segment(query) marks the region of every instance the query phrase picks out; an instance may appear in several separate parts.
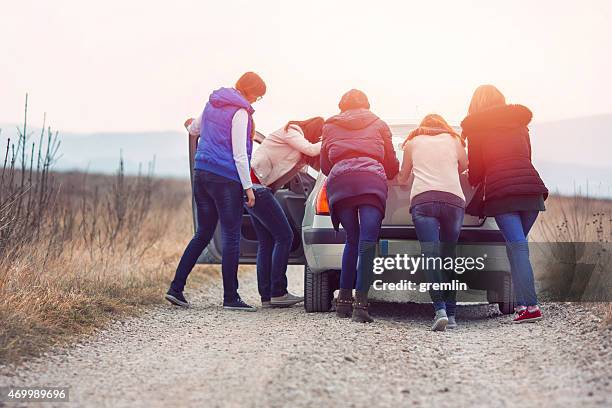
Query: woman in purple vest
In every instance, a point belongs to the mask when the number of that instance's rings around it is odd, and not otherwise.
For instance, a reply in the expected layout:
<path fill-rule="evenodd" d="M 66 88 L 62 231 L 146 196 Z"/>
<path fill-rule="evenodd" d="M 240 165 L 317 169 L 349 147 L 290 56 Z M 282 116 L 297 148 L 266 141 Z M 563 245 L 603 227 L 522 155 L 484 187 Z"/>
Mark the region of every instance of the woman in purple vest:
<path fill-rule="evenodd" d="M 165 298 L 173 304 L 185 307 L 190 306 L 182 293 L 188 276 L 202 252 L 210 242 L 219 221 L 222 235 L 222 268 L 224 299 L 223 305 L 225 309 L 254 311 L 257 309 L 242 301 L 238 293 L 237 271 L 239 263 L 239 248 L 244 199 L 246 193 L 248 207 L 253 207 L 255 201 L 250 174 L 250 161 L 254 128 L 252 116 L 254 110 L 251 105 L 262 97 L 266 91 L 266 85 L 258 75 L 252 72 L 247 72 L 237 82 L 234 88 L 220 88 L 211 94 L 200 118 L 193 121 L 188 128 L 191 135 L 200 135 L 195 158 L 193 189 L 197 210 L 198 227 L 194 236 L 186 248 L 177 268 L 175 276 Z"/>

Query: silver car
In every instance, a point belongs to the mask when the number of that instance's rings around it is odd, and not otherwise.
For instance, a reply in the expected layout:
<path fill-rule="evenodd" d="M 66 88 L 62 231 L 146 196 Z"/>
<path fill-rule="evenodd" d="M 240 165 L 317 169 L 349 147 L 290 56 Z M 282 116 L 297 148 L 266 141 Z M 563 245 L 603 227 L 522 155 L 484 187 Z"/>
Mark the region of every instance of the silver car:
<path fill-rule="evenodd" d="M 304 265 L 305 308 L 307 312 L 325 312 L 332 310 L 334 293 L 339 287 L 339 279 L 345 235 L 343 230 L 336 232 L 333 228 L 329 214 L 326 193 L 326 176 L 309 167 L 274 194 L 286 214 L 294 233 L 294 238 L 290 256 L 290 263 Z M 485 270 L 461 274 L 461 281 L 466 283 L 469 289 L 458 294 L 458 301 L 498 303 L 501 313 L 510 314 L 514 309 L 514 297 L 504 239 L 493 218 L 479 218 L 466 215 L 460 236 L 457 257 L 486 257 Z M 378 247 L 378 256 L 393 256 L 397 254 L 420 255 L 420 248 L 409 210 L 411 184 L 399 184 L 390 180 L 388 199 Z M 245 210 L 243 218 L 240 255 L 242 264 L 254 264 L 256 260 L 257 240 L 250 218 Z M 370 292 L 370 298 L 376 301 L 399 302 L 430 302 L 428 293 L 419 291 L 377 290 L 373 288 Z M 214 237 L 199 259 L 199 263 L 221 263 L 221 235 L 218 227 Z M 391 125 L 396 152 L 401 163 L 403 153 L 398 146 L 416 125 Z M 422 280 L 422 274 L 412 276 L 400 271 L 390 271 L 383 274 L 388 281 L 397 281 L 401 279 Z M 468 183 L 466 175 L 461 175 L 461 181 L 467 202 L 473 196 L 474 190 Z M 190 137 L 191 169 L 197 141 L 195 137 Z M 256 140 L 262 141 L 264 136 L 258 132 Z M 194 227 L 196 222 L 194 210 Z"/>

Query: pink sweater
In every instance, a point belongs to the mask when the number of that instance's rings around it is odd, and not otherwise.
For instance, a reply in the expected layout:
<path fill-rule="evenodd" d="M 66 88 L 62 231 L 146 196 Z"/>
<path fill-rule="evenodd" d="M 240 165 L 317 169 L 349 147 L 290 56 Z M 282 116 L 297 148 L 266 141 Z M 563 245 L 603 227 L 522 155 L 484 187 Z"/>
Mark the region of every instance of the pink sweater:
<path fill-rule="evenodd" d="M 313 157 L 320 154 L 321 146 L 321 142 L 313 144 L 306 139 L 302 130 L 297 125 L 291 125 L 286 132 L 284 128 L 279 129 L 268 136 L 258 148 L 254 150 L 252 157 L 251 165 L 254 172 L 263 185 L 269 186 L 290 171 L 301 161 L 302 154 Z"/>
<path fill-rule="evenodd" d="M 457 137 L 447 134 L 440 134 L 435 136 L 425 135 L 418 136 L 408 142 L 405 147 L 401 171 L 398 180 L 403 183 L 407 182 L 412 174 L 414 175 L 410 198 L 414 198 L 418 194 L 429 191 L 441 191 L 453 194 L 465 200 L 459 177 L 467 168 L 468 163 L 466 151 Z"/>

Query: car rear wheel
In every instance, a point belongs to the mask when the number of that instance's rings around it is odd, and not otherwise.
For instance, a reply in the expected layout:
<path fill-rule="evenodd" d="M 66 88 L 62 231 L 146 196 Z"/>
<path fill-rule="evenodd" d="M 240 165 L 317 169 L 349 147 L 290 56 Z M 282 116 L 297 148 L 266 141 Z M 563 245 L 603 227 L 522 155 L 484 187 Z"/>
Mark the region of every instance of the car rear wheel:
<path fill-rule="evenodd" d="M 205 264 L 220 264 L 219 259 L 212 255 L 211 251 L 210 251 L 209 247 L 206 247 L 203 251 L 198 259 L 198 263 Z"/>
<path fill-rule="evenodd" d="M 498 302 L 498 306 L 501 313 L 506 315 L 514 313 L 515 303 L 515 295 L 510 272 L 503 275 L 500 293 L 501 299 L 499 299 L 503 301 Z"/>
<path fill-rule="evenodd" d="M 327 312 L 331 310 L 334 292 L 337 288 L 339 275 L 337 271 L 330 270 L 317 273 L 312 272 L 306 264 L 304 271 L 304 305 L 306 312 Z"/>

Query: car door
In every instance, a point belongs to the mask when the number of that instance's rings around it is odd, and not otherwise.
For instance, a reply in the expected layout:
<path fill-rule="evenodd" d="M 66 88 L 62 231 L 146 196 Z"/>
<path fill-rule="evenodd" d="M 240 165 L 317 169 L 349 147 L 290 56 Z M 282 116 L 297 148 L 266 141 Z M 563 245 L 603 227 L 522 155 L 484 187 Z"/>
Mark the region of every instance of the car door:
<path fill-rule="evenodd" d="M 306 199 L 312 190 L 316 181 L 312 174 L 305 172 L 298 172 L 296 176 L 276 192 L 275 196 L 285 213 L 292 229 L 294 237 L 289 260 L 289 264 L 301 264 L 305 262 L 301 236 L 301 226 L 304 215 Z M 256 264 L 258 241 L 249 215 L 245 208 L 242 218 L 240 248 L 240 264 Z M 216 264 L 221 263 L 222 255 L 222 243 L 220 227 L 217 225 L 213 238 L 198 259 L 198 263 L 205 264 Z M 193 172 L 195 153 L 199 136 L 189 136 L 189 151 L 191 180 L 193 183 Z M 197 222 L 195 202 L 192 193 L 192 208 L 194 229 L 197 229 Z M 261 132 L 256 132 L 255 141 L 260 144 L 265 138 Z"/>

